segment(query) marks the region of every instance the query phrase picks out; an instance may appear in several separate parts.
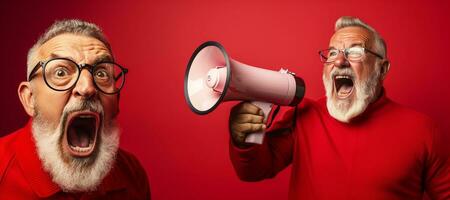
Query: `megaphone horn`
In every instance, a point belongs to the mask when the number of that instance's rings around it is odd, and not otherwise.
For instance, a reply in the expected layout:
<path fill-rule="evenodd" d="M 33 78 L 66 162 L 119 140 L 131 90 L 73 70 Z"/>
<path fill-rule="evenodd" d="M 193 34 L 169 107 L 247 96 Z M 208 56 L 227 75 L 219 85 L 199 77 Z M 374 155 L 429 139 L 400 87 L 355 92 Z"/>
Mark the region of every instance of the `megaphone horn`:
<path fill-rule="evenodd" d="M 250 101 L 262 109 L 266 118 L 272 108 L 272 104 L 283 106 L 296 106 L 303 99 L 305 91 L 305 85 L 303 80 L 287 70 L 283 69 L 276 71 L 255 67 L 241 63 L 230 58 L 222 45 L 214 41 L 209 41 L 200 45 L 194 52 L 190 59 L 186 70 L 184 84 L 184 91 L 186 100 L 191 110 L 196 113 L 202 115 L 212 112 L 221 102 L 228 101 L 239 100 Z M 263 133 L 258 134 L 251 134 L 246 138 L 246 142 L 257 143 L 262 143 Z"/>

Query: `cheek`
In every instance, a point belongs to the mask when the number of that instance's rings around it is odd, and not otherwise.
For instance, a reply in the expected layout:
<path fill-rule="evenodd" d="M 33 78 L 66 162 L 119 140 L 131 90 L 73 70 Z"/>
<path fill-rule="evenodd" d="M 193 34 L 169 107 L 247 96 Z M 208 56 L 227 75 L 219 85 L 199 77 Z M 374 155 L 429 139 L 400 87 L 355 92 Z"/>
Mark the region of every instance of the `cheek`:
<path fill-rule="evenodd" d="M 331 72 L 332 66 L 331 68 L 332 65 L 327 66 L 325 65 L 324 64 L 323 71 L 323 75 L 328 78 Z"/>
<path fill-rule="evenodd" d="M 62 112 L 67 102 L 67 98 L 64 94 L 66 93 L 58 93 L 42 91 L 38 91 L 40 92 L 36 92 L 35 106 L 35 110 L 45 119 L 55 125 L 59 123 Z"/>
<path fill-rule="evenodd" d="M 375 60 L 373 59 L 368 59 L 367 61 L 360 63 L 354 68 L 355 72 L 360 80 L 366 80 L 374 73 L 375 67 Z"/>
<path fill-rule="evenodd" d="M 362 80 L 364 80 L 367 76 L 367 64 L 363 63 L 353 63 L 351 67 L 355 74 L 357 79 Z"/>
<path fill-rule="evenodd" d="M 100 99 L 101 102 L 104 110 L 105 118 L 108 119 L 113 119 L 117 115 L 118 109 L 118 100 L 117 95 L 113 95 L 115 96 L 101 96 Z"/>

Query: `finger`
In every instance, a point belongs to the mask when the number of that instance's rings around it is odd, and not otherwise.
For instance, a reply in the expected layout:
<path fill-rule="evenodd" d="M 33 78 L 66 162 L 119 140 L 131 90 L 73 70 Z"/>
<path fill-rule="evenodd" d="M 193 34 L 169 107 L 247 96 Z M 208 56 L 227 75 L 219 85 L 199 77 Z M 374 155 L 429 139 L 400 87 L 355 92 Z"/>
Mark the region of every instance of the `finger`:
<path fill-rule="evenodd" d="M 240 126 L 236 127 L 236 130 L 239 132 L 246 133 L 244 134 L 252 133 L 261 132 L 265 131 L 266 125 L 264 124 L 260 124 L 244 123 L 245 124 L 240 124 Z"/>
<path fill-rule="evenodd" d="M 259 115 L 263 116 L 264 114 L 262 110 L 258 107 L 248 102 L 243 102 L 239 104 L 234 108 L 235 115 L 236 114 L 252 114 Z"/>
<path fill-rule="evenodd" d="M 244 124 L 233 124 L 230 126 L 231 134 L 233 138 L 234 142 L 235 142 L 239 145 L 241 145 L 245 144 L 245 140 L 248 134 L 265 131 L 265 127 L 266 128 L 264 124 L 256 124 L 246 123 Z"/>
<path fill-rule="evenodd" d="M 246 134 L 242 132 L 242 129 L 239 124 L 231 124 L 230 127 L 231 134 L 234 140 L 239 143 L 243 142 L 245 139 Z"/>
<path fill-rule="evenodd" d="M 264 122 L 264 117 L 259 115 L 249 114 L 239 114 L 234 117 L 233 121 L 237 123 L 259 123 L 259 124 Z"/>
<path fill-rule="evenodd" d="M 233 135 L 234 141 L 238 143 L 239 144 L 243 144 L 245 142 L 246 134 L 239 132 L 240 133 L 236 133 Z"/>

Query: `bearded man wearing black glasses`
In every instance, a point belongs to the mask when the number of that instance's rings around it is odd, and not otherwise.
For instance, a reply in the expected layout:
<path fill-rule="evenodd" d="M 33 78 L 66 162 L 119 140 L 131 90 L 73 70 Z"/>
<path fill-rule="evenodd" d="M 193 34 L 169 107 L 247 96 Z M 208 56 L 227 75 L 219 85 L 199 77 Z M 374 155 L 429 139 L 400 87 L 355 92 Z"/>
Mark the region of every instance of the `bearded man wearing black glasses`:
<path fill-rule="evenodd" d="M 383 81 L 388 73 L 390 65 L 386 52 L 386 44 L 380 35 L 371 27 L 357 18 L 351 17 L 342 17 L 336 22 L 334 35 L 330 39 L 329 48 L 318 52 L 323 65 L 323 80 L 327 96 L 316 101 L 305 99 L 299 106 L 288 111 L 267 130 L 267 136 L 263 145 L 253 145 L 245 143 L 246 134 L 265 130 L 264 119 L 259 108 L 249 103 L 242 103 L 232 108 L 230 116 L 230 130 L 231 134 L 230 155 L 234 168 L 242 181 L 257 181 L 272 177 L 292 163 L 292 170 L 289 193 L 289 199 L 315 200 L 382 199 L 396 199 L 400 200 L 421 199 L 426 192 L 431 199 L 450 199 L 450 180 L 449 141 L 448 136 L 438 130 L 435 123 L 426 116 L 396 103 L 389 99 L 383 85 Z"/>
<path fill-rule="evenodd" d="M 20 83 L 18 90 L 20 100 L 26 112 L 31 118 L 25 127 L 0 139 L 0 199 L 150 199 L 150 191 L 146 173 L 136 158 L 131 154 L 119 148 L 120 131 L 116 120 L 119 110 L 119 94 L 124 85 L 127 69 L 115 63 L 110 45 L 99 28 L 94 24 L 78 20 L 56 21 L 40 38 L 30 50 L 28 56 L 27 81 Z"/>

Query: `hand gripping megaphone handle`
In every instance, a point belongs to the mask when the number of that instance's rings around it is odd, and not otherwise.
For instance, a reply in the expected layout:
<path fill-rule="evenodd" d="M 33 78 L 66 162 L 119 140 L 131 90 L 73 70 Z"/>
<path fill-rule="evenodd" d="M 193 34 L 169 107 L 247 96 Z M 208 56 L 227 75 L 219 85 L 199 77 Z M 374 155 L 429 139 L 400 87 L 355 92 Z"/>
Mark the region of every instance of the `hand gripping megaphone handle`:
<path fill-rule="evenodd" d="M 263 111 L 264 115 L 264 121 L 267 121 L 267 119 L 272 109 L 273 105 L 272 103 L 263 102 L 259 101 L 252 101 L 251 103 L 256 106 L 260 108 Z M 263 131 L 264 132 L 259 132 L 248 134 L 245 140 L 246 143 L 262 144 L 264 138 L 265 132 Z"/>

